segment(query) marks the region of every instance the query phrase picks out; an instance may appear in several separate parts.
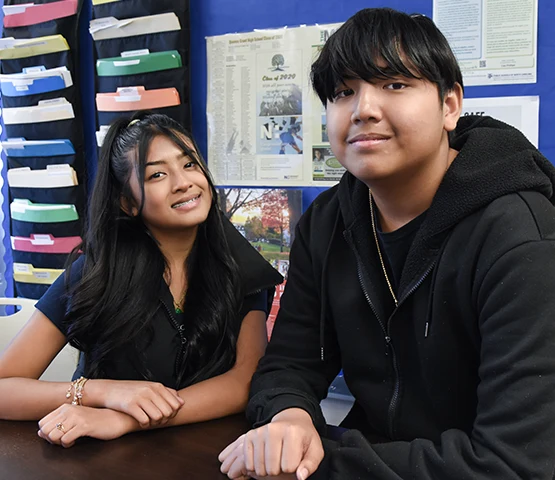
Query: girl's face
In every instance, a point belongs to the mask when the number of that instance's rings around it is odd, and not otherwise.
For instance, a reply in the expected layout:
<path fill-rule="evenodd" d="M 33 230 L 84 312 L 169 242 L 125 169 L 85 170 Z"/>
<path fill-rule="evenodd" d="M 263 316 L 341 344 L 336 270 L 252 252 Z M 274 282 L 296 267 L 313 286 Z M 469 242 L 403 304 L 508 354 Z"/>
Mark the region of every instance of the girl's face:
<path fill-rule="evenodd" d="M 206 220 L 212 203 L 212 196 L 210 186 L 206 177 L 200 166 L 194 158 L 189 158 L 178 146 L 165 136 L 159 134 L 152 141 L 147 152 L 144 187 L 144 204 L 141 216 L 143 221 L 156 239 L 169 233 L 196 230 L 198 226 Z M 141 193 L 136 172 L 131 176 L 130 184 L 136 206 L 141 205 Z M 133 213 L 137 214 L 137 208 L 133 207 Z"/>

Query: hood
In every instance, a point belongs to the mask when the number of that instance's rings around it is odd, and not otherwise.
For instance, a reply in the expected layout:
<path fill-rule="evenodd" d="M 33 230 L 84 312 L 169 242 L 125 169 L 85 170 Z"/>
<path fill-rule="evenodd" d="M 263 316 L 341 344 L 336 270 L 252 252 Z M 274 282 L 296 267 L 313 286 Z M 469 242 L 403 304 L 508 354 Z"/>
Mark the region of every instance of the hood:
<path fill-rule="evenodd" d="M 284 279 L 281 274 L 270 265 L 260 254 L 241 234 L 223 214 L 222 219 L 223 225 L 232 255 L 240 269 L 243 281 L 245 294 L 251 294 L 264 289 L 268 289 L 282 283 Z"/>
<path fill-rule="evenodd" d="M 490 117 L 467 116 L 460 119 L 456 129 L 451 136 L 451 147 L 460 152 L 446 173 L 430 208 L 430 216 L 433 220 L 428 226 L 429 234 L 433 235 L 453 226 L 466 216 L 482 208 L 501 196 L 522 191 L 536 191 L 541 193 L 554 204 L 555 167 L 532 145 L 522 133 L 513 127 Z"/>

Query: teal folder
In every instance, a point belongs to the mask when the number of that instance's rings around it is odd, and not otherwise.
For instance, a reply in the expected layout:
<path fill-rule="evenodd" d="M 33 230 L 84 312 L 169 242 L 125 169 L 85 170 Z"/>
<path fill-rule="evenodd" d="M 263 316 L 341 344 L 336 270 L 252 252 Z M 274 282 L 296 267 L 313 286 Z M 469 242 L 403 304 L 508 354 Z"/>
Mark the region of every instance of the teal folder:
<path fill-rule="evenodd" d="M 46 204 L 34 203 L 26 199 L 14 199 L 10 206 L 11 218 L 15 220 L 34 223 L 51 223 L 75 221 L 79 218 L 75 205 L 63 204 Z"/>
<path fill-rule="evenodd" d="M 177 68 L 182 66 L 182 62 L 181 57 L 178 51 L 166 51 L 134 56 L 127 56 L 99 59 L 96 64 L 96 68 L 98 76 L 114 76 L 129 75 L 154 72 L 159 71 Z"/>

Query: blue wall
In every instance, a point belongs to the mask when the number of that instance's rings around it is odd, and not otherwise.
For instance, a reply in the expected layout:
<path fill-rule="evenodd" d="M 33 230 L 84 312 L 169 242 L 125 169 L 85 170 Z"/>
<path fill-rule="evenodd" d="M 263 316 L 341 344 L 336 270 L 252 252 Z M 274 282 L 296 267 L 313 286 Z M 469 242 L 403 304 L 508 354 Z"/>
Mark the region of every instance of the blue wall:
<path fill-rule="evenodd" d="M 260 0 L 191 0 L 191 96 L 193 127 L 193 133 L 205 157 L 207 141 L 206 112 L 207 78 L 205 37 L 236 32 L 244 32 L 260 29 L 306 24 L 343 22 L 360 9 L 370 7 L 389 7 L 411 13 L 417 12 L 432 17 L 432 0 L 385 0 L 380 2 L 371 0 L 364 1 L 360 0 L 341 1 L 333 0 L 282 0 L 277 2 Z M 535 95 L 540 95 L 540 150 L 555 164 L 555 36 L 551 31 L 555 17 L 555 0 L 539 0 L 538 51 L 538 80 L 537 84 L 476 87 L 467 87 L 465 93 L 466 97 L 485 97 Z M 313 187 L 303 189 L 303 204 L 305 208 L 322 189 Z"/>

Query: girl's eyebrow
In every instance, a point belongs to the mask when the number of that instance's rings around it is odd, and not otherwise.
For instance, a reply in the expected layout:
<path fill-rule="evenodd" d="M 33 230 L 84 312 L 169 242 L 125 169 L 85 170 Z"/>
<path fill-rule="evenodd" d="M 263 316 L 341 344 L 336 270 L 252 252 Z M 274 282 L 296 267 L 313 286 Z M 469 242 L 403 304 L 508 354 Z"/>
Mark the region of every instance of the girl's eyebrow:
<path fill-rule="evenodd" d="M 169 163 L 164 159 L 159 159 L 161 160 L 152 161 L 145 163 L 145 167 L 151 166 L 162 165 Z M 180 160 L 184 158 L 189 158 L 189 154 L 188 156 L 187 153 L 183 152 L 175 156 L 175 160 Z"/>

